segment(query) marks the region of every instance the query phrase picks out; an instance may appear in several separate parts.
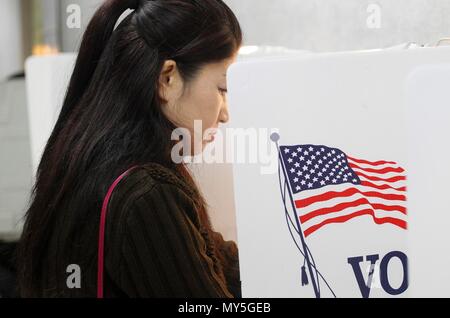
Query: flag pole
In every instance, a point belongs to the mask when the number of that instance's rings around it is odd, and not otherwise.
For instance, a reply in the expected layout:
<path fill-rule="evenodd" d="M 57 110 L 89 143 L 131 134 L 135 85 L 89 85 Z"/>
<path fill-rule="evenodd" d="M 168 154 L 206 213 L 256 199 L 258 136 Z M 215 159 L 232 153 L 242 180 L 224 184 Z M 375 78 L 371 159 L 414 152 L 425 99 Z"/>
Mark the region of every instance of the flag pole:
<path fill-rule="evenodd" d="M 294 213 L 299 235 L 303 249 L 311 280 L 316 298 L 320 298 L 320 292 L 319 292 L 315 277 L 313 274 L 312 264 L 309 258 L 309 250 L 306 243 L 301 226 L 297 212 L 294 202 L 290 183 L 288 181 L 289 179 L 286 170 L 285 164 L 281 154 L 281 149 L 280 151 L 279 143 L 280 135 L 277 133 L 273 133 L 270 138 L 276 144 L 278 153 L 279 159 L 281 163 L 285 180 L 288 186 L 288 190 L 291 203 Z"/>

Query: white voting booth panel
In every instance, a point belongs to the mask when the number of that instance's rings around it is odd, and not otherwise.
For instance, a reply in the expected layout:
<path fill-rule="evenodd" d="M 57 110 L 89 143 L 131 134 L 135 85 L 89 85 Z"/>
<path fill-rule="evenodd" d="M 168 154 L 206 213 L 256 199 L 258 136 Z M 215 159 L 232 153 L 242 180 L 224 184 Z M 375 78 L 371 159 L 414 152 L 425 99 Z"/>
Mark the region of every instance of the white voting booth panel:
<path fill-rule="evenodd" d="M 238 163 L 234 165 L 234 181 L 243 297 L 408 297 L 408 259 L 407 228 L 411 217 L 407 215 L 406 168 L 408 157 L 408 137 L 405 110 L 405 81 L 413 70 L 424 64 L 450 62 L 450 47 L 401 50 L 354 52 L 315 55 L 275 60 L 238 63 L 232 66 L 229 72 L 229 97 L 232 126 L 238 128 L 274 129 L 278 131 L 282 166 L 279 178 L 277 169 L 268 169 L 267 163 Z M 259 155 L 269 152 L 277 159 L 277 147 L 269 138 L 270 133 L 258 133 L 263 140 L 259 145 L 270 145 L 269 149 L 263 148 Z M 285 194 L 286 212 L 281 193 Z"/>
<path fill-rule="evenodd" d="M 33 57 L 26 60 L 26 76 L 28 107 L 31 144 L 31 148 L 33 172 L 36 171 L 45 146 L 49 137 L 58 118 L 61 107 L 74 65 L 75 61 L 75 54 L 62 54 L 57 56 Z"/>
<path fill-rule="evenodd" d="M 450 166 L 449 162 L 450 154 L 449 142 L 450 132 L 450 100 L 448 94 L 450 86 L 450 63 L 440 65 L 427 65 L 419 68 L 411 74 L 406 83 L 406 103 L 408 111 L 407 119 L 409 136 L 408 149 L 409 155 L 412 159 L 408 162 L 409 180 L 409 209 L 410 225 L 409 246 L 411 282 L 410 291 L 411 296 L 418 297 L 450 297 L 450 256 L 448 252 L 450 244 L 450 217 L 449 194 Z"/>

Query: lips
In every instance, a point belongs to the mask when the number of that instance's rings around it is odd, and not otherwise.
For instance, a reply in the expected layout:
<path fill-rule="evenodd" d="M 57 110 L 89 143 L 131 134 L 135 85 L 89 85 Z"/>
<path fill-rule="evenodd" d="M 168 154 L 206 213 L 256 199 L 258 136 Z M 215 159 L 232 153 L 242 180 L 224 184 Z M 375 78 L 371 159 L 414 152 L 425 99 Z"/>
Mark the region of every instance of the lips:
<path fill-rule="evenodd" d="M 214 131 L 210 133 L 209 136 L 210 139 L 207 141 L 211 142 L 215 140 L 215 137 L 217 133 L 217 131 Z"/>
<path fill-rule="evenodd" d="M 218 132 L 218 128 L 209 128 L 208 131 L 208 133 L 205 137 L 207 142 L 211 142 L 215 140 L 215 137 Z"/>

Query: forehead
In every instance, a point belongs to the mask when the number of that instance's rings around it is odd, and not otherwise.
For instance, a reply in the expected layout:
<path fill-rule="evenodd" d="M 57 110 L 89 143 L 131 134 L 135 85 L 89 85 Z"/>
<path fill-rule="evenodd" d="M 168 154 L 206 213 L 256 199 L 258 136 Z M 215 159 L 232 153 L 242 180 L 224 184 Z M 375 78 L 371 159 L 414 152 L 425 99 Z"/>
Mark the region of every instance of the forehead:
<path fill-rule="evenodd" d="M 227 68 L 228 70 L 229 66 L 235 62 L 235 57 L 217 62 L 206 64 L 202 69 L 202 73 L 206 74 L 223 77 L 224 78 L 226 78 Z"/>

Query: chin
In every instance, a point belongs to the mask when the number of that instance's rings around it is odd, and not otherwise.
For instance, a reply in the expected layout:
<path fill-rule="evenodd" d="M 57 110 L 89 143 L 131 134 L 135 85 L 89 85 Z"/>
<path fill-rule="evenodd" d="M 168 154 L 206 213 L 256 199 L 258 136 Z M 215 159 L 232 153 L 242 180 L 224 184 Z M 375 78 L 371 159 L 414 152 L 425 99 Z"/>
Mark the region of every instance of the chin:
<path fill-rule="evenodd" d="M 209 143 L 210 142 L 204 142 L 202 143 L 197 145 L 196 148 L 191 148 L 192 154 L 191 156 L 197 156 L 202 154 Z"/>

